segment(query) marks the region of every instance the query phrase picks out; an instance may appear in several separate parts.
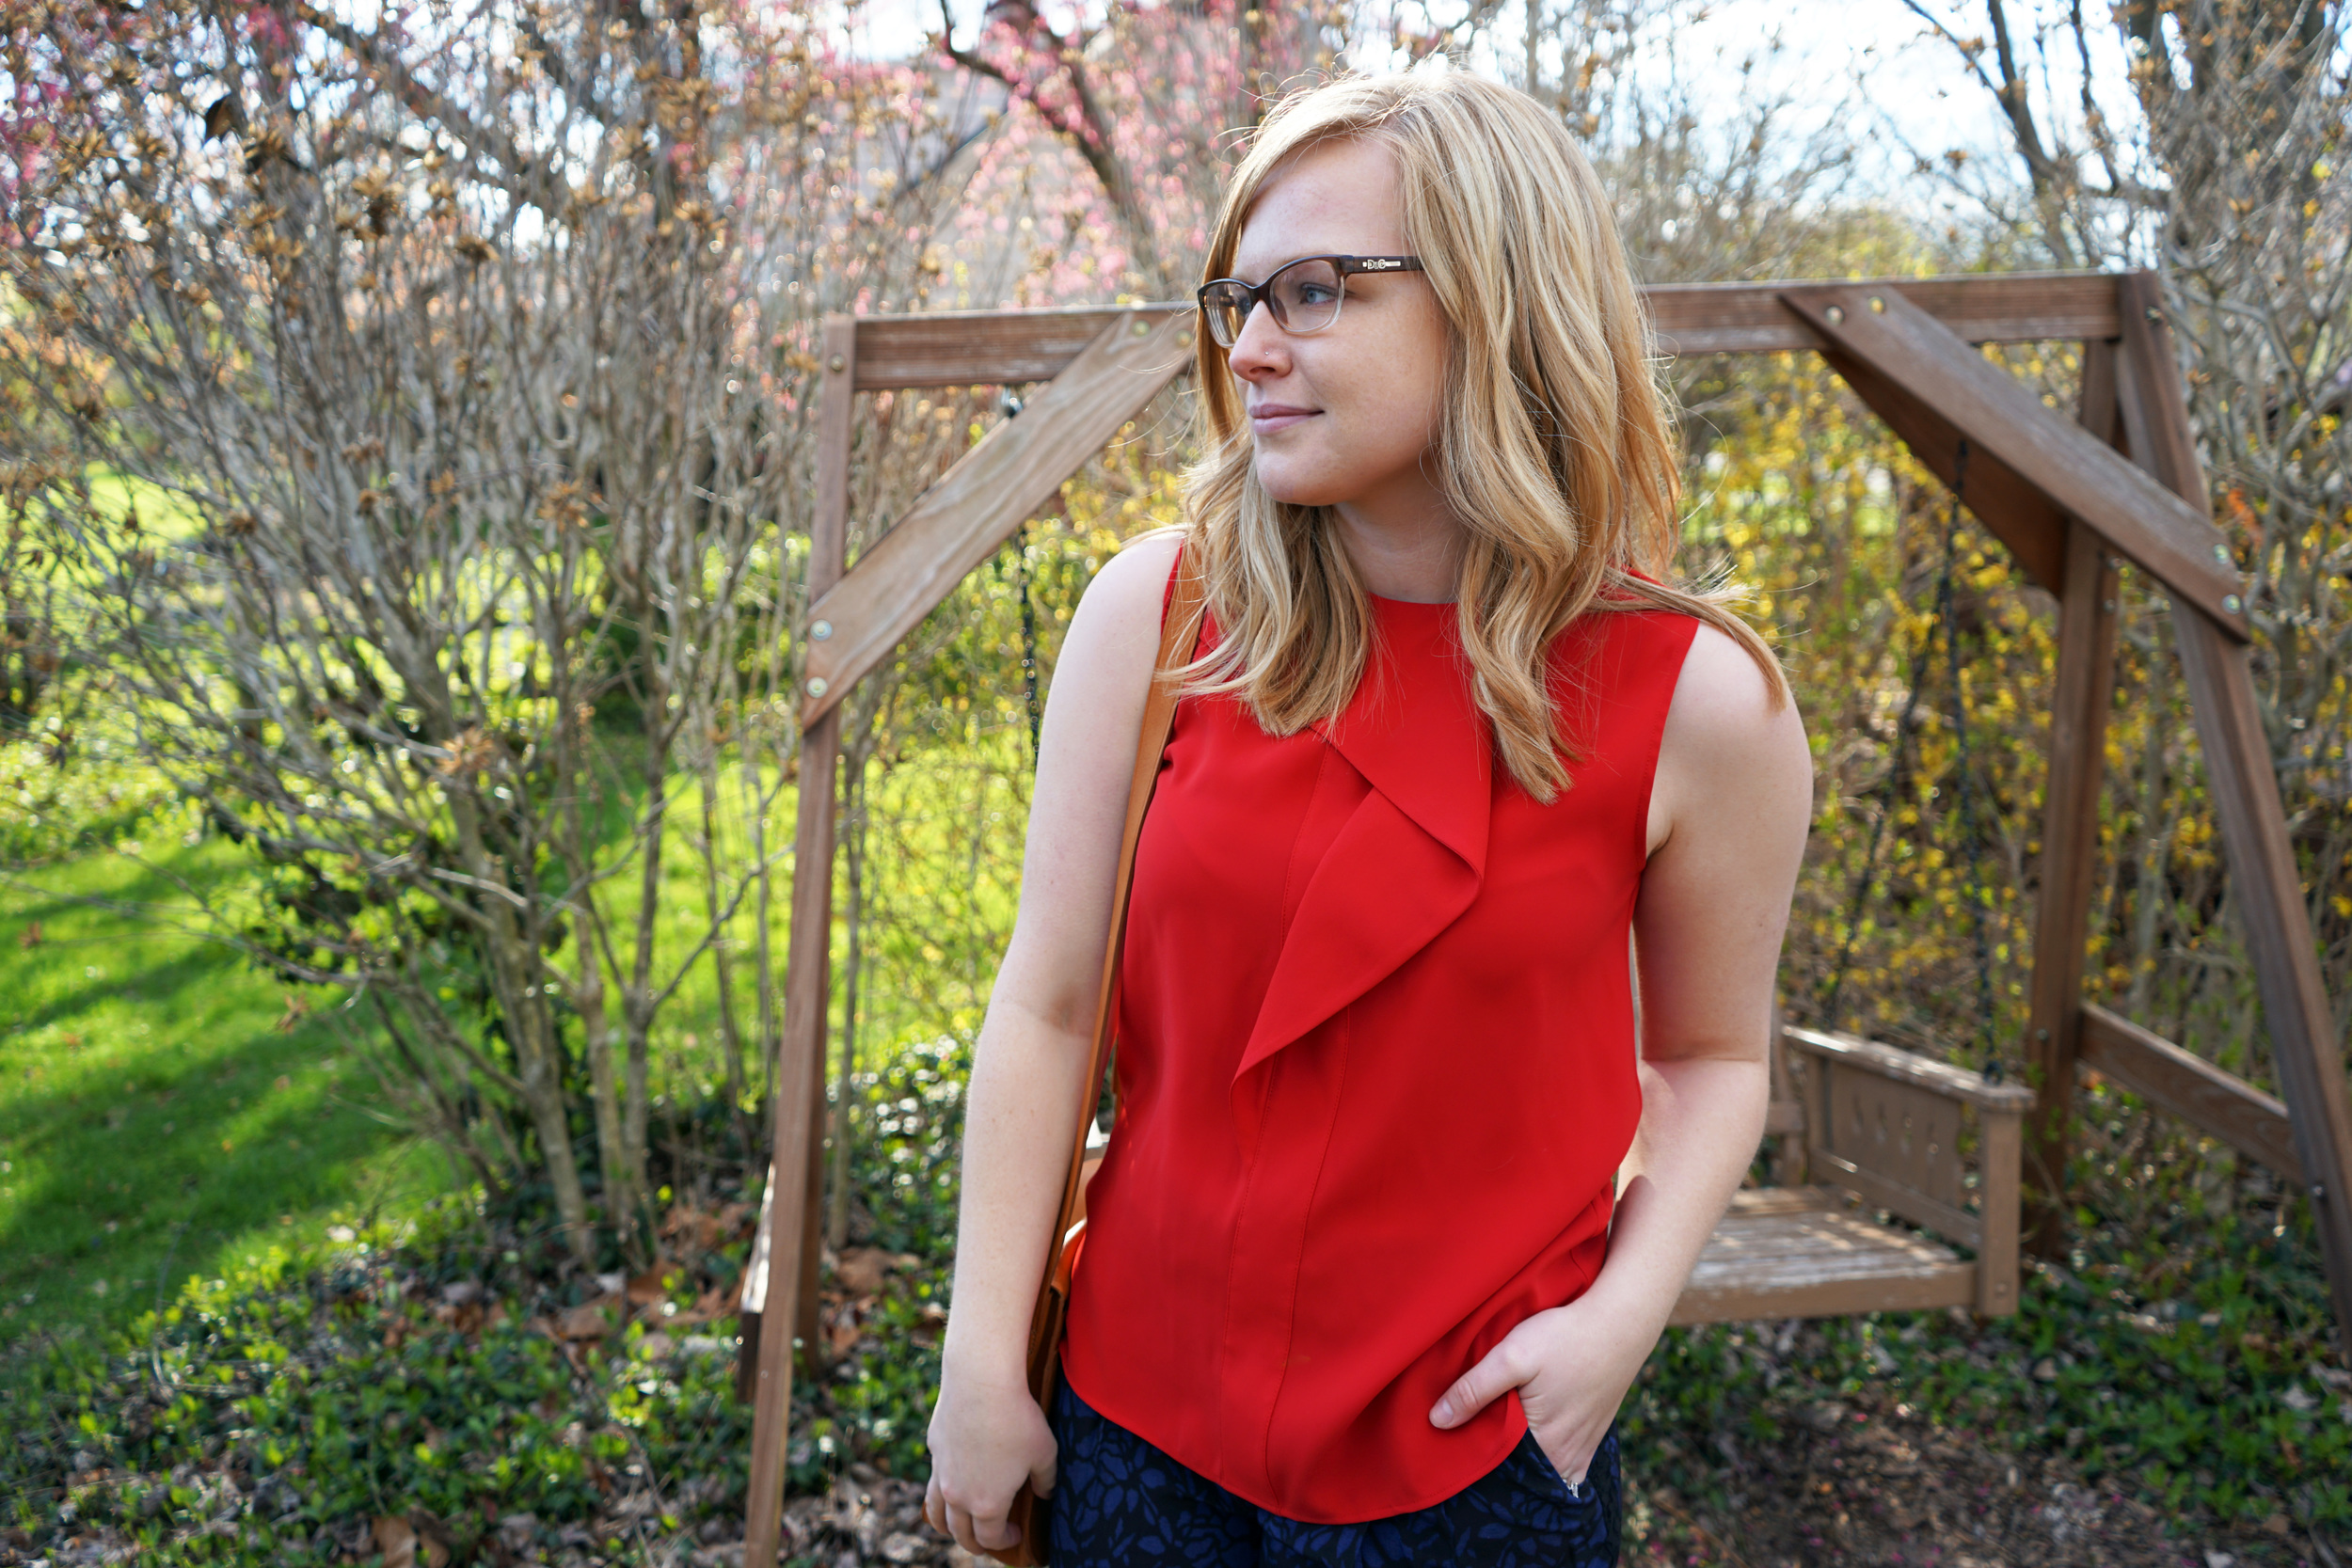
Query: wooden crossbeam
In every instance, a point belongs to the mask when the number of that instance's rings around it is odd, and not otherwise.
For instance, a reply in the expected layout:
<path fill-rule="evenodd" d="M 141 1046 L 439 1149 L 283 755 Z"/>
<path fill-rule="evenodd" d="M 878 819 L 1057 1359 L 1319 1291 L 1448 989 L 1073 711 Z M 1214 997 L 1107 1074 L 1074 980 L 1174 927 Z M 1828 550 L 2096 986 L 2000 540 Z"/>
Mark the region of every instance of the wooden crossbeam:
<path fill-rule="evenodd" d="M 2237 572 L 2210 516 L 2070 420 L 2055 418 L 2035 393 L 1898 291 L 1861 283 L 1787 290 L 1782 296 L 1835 354 L 1866 367 L 1880 380 L 1928 404 L 1973 445 L 2038 489 L 2058 511 L 2077 517 L 2099 533 L 2113 551 L 2136 562 L 2240 643 L 2249 637 Z M 1867 402 L 1873 386 L 1867 381 L 1852 385 Z"/>
<path fill-rule="evenodd" d="M 2290 1117 L 2284 1102 L 2139 1025 L 2092 1004 L 2081 1007 L 2079 1062 L 2265 1164 L 2297 1187 L 2307 1184 L 2304 1168 L 2295 1149 Z"/>
<path fill-rule="evenodd" d="M 964 455 L 809 609 L 802 722 L 806 726 L 829 711 L 1013 531 L 1056 494 L 1060 484 L 1188 365 L 1193 314 L 1132 309 L 1116 313 L 1016 417 L 1000 423 Z"/>
<path fill-rule="evenodd" d="M 1089 307 L 1017 311 L 937 312 L 861 318 L 855 383 L 859 390 L 1036 381 L 1057 376 L 1108 324 L 1133 311 L 1190 316 L 1195 307 L 1187 300 L 1134 307 Z M 1877 279 L 1867 286 L 1897 293 L 1974 343 L 2113 339 L 2120 330 L 2114 277 L 2095 272 Z M 1643 290 L 1662 355 L 1808 351 L 1818 341 L 1781 303 L 1779 293 L 1803 282 L 1659 285 Z"/>
<path fill-rule="evenodd" d="M 1867 286 L 1901 298 L 1934 318 L 1965 341 L 1982 344 L 2113 338 L 2119 328 L 2113 276 L 2094 273 L 2020 274 L 1879 279 Z M 1791 316 L 1779 296 L 1789 290 L 1814 286 L 1798 280 L 1774 283 L 1710 284 L 1659 286 L 1645 291 L 1662 352 L 1678 355 L 1803 351 L 1819 345 L 1802 323 Z"/>

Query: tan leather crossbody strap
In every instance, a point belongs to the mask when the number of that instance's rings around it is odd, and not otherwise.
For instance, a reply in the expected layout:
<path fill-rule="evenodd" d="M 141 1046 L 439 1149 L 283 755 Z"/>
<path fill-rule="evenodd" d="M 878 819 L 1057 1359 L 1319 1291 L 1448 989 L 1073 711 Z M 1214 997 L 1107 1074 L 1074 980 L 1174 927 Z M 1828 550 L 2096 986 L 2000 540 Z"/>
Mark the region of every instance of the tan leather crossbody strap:
<path fill-rule="evenodd" d="M 1048 1280 L 1073 1221 L 1089 1132 L 1116 1024 L 1120 962 L 1136 853 L 1144 816 L 1153 791 L 1177 702 L 1168 672 L 1191 660 L 1199 637 L 1204 586 L 1192 552 L 1180 549 L 1175 579 L 1163 618 L 1159 647 L 1138 740 L 1122 837 L 1091 1049 L 1082 1089 L 1081 1112 L 1054 1236 L 1049 1248 Z"/>
<path fill-rule="evenodd" d="M 1154 789 L 1177 700 L 1168 673 L 1189 661 L 1198 640 L 1204 590 L 1191 552 L 1181 549 L 1175 578 L 1163 615 L 1160 641 L 1139 733 L 1113 895 L 1094 1028 L 1060 1203 L 1029 1328 L 1027 1372 L 1030 1390 L 1042 1409 L 1051 1409 L 1067 1307 L 1067 1252 L 1078 1205 L 1089 1132 L 1117 1021 L 1120 964 L 1136 853 L 1144 816 Z M 1034 1492 L 1025 1481 L 1011 1503 L 1009 1517 L 1021 1532 L 1015 1545 L 988 1554 L 1004 1564 L 1044 1565 L 1043 1522 Z"/>

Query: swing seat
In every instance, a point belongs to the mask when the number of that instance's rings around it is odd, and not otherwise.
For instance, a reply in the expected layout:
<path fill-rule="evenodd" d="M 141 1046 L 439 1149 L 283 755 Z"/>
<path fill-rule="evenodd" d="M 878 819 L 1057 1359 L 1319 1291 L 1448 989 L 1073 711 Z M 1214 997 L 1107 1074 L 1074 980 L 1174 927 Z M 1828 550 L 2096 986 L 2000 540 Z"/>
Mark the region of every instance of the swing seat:
<path fill-rule="evenodd" d="M 1786 1184 L 1740 1191 L 1701 1253 L 1669 1322 L 1676 1324 L 1820 1317 L 1959 1306 L 1989 1318 L 2015 1312 L 2018 1288 L 2021 1135 L 2031 1090 L 1850 1035 L 1784 1026 L 1775 1040 L 1774 1099 L 1766 1129 L 1784 1139 L 1774 1172 Z M 1814 1184 L 1792 1182 L 1802 1165 Z"/>

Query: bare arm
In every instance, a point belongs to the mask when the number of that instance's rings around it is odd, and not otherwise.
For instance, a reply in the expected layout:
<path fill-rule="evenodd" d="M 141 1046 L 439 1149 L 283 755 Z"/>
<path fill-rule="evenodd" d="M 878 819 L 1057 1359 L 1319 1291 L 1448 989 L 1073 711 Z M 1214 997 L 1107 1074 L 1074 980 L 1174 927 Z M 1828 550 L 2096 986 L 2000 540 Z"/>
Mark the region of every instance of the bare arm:
<path fill-rule="evenodd" d="M 1565 1475 L 1580 1479 L 1671 1312 L 1698 1254 L 1743 1177 L 1762 1132 L 1768 1095 L 1768 1042 L 1773 978 L 1811 809 L 1811 757 L 1792 706 L 1772 707 L 1764 676 L 1730 638 L 1702 626 L 1686 660 L 1666 724 L 1652 797 L 1650 847 L 1634 921 L 1643 1003 L 1643 1119 L 1624 1168 L 1607 1261 L 1592 1287 L 1573 1304 L 1531 1316 L 1451 1389 L 1431 1416 L 1438 1426 L 1457 1425 L 1506 1389 L 1517 1386 L 1539 1442 Z"/>
<path fill-rule="evenodd" d="M 1128 789 L 1159 636 L 1162 594 L 1176 552 L 1173 533 L 1142 537 L 1103 567 L 1086 591 L 1060 653 L 1041 727 L 1019 911 L 977 1046 L 967 1104 L 952 1308 L 943 1351 L 942 1390 L 929 1429 L 933 1465 L 925 1512 L 969 1550 L 1009 1546 L 1016 1535 L 1005 1515 L 1023 1480 L 1051 1491 L 1055 1445 L 1025 1383 L 1025 1338 L 1078 1117 L 1078 1101 L 1094 1021 Z"/>

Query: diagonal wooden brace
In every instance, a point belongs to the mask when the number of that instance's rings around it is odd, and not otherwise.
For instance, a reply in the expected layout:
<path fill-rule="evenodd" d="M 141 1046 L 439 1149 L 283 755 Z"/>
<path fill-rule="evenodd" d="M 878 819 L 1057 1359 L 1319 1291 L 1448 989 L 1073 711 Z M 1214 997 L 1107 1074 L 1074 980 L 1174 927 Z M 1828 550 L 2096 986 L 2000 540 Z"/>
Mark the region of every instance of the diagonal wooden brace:
<path fill-rule="evenodd" d="M 1938 416 L 1979 451 L 2038 492 L 2055 511 L 2077 517 L 2104 539 L 2110 549 L 2147 571 L 2239 644 L 2249 640 L 2240 578 L 2211 518 L 2087 431 L 2048 406 L 2016 377 L 1994 365 L 1938 320 L 1891 289 L 1857 284 L 1786 291 L 1780 297 L 1818 333 L 1834 361 L 1851 360 Z M 1869 401 L 1872 386 L 1856 382 L 1855 390 Z M 2052 548 L 2047 560 L 2062 561 L 2062 548 Z"/>
<path fill-rule="evenodd" d="M 1177 373 L 1189 367 L 1194 311 L 1152 306 L 1121 312 L 1012 419 L 1001 423 L 922 495 L 894 527 L 863 552 L 852 569 L 810 607 L 801 721 L 805 729 L 838 703 L 858 679 L 883 661 L 960 581 L 1055 494 L 1066 478 L 1138 414 Z"/>

